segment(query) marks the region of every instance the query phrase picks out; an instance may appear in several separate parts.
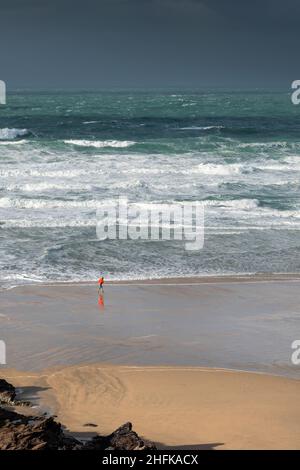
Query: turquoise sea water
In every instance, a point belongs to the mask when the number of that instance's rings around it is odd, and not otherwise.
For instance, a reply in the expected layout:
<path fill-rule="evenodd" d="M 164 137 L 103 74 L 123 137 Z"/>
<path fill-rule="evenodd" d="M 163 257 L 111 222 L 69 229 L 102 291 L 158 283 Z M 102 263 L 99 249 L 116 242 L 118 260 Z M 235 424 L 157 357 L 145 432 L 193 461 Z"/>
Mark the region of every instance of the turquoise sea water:
<path fill-rule="evenodd" d="M 60 280 L 94 280 L 100 271 L 112 279 L 130 279 L 155 277 L 267 272 L 300 272 L 300 209 L 299 188 L 300 166 L 300 108 L 291 104 L 289 93 L 247 92 L 206 92 L 27 93 L 23 92 L 9 94 L 7 106 L 0 108 L 0 284 L 4 287 L 26 282 Z M 96 241 L 96 209 L 103 200 L 112 200 L 119 196 L 126 196 L 129 200 L 140 204 L 200 201 L 205 203 L 205 244 L 203 250 L 194 252 L 185 251 L 181 241 Z"/>

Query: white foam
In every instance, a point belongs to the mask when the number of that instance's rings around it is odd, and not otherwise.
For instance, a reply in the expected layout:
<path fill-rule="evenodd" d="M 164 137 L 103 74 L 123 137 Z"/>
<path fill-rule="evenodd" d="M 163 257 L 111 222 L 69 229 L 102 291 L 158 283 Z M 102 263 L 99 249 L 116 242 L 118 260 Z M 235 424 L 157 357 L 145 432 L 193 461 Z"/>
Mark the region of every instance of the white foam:
<path fill-rule="evenodd" d="M 119 181 L 109 185 L 111 187 L 109 188 L 118 189 L 125 189 L 140 188 L 144 188 L 149 185 L 146 184 L 146 183 L 141 180 L 137 179 L 134 179 L 136 180 Z"/>
<path fill-rule="evenodd" d="M 180 173 L 180 171 L 173 169 L 165 168 L 167 169 L 151 168 L 132 168 L 130 169 L 126 169 L 122 170 L 122 173 L 127 174 L 127 173 L 132 174 L 155 174 L 174 173 Z"/>
<path fill-rule="evenodd" d="M 218 208 L 230 213 L 230 216 L 234 217 L 236 216 L 241 218 L 241 220 L 248 220 L 252 218 L 256 220 L 260 219 L 260 220 L 264 219 L 264 223 L 267 223 L 265 219 L 269 220 L 271 221 L 270 226 L 276 223 L 276 219 L 284 219 L 280 224 L 294 225 L 293 219 L 300 219 L 300 209 L 288 210 L 281 210 L 268 207 L 263 207 L 259 206 L 259 201 L 255 199 L 237 199 L 239 200 L 215 201 L 216 200 L 208 201 L 204 201 L 204 204 L 207 210 Z M 296 220 L 297 225 L 300 220 Z M 245 212 L 244 216 L 241 215 Z M 292 220 L 285 220 L 290 219 Z"/>
<path fill-rule="evenodd" d="M 0 140 L 13 140 L 19 137 L 28 135 L 29 133 L 30 132 L 26 129 L 8 128 L 2 128 L 4 129 L 0 129 Z"/>
<path fill-rule="evenodd" d="M 64 183 L 56 184 L 58 183 L 46 183 L 48 182 L 40 183 L 36 183 L 32 182 L 34 183 L 29 183 L 21 185 L 17 184 L 8 185 L 6 189 L 9 191 L 35 192 L 47 192 L 55 190 L 60 191 L 90 191 L 92 190 L 92 186 L 88 184 L 75 184 L 68 185 Z"/>
<path fill-rule="evenodd" d="M 90 227 L 96 227 L 97 221 L 95 218 L 87 219 L 88 220 L 80 219 L 65 219 L 67 218 L 56 219 L 52 218 L 38 219 L 28 218 L 30 219 L 11 219 L 5 220 L 5 227 L 10 228 L 67 228 Z"/>
<path fill-rule="evenodd" d="M 207 130 L 218 129 L 222 129 L 225 127 L 220 125 L 216 126 L 210 125 L 212 126 L 197 126 L 183 127 L 179 129 L 182 130 Z"/>
<path fill-rule="evenodd" d="M 38 282 L 42 282 L 47 278 L 43 278 L 32 273 L 28 274 L 26 273 L 22 273 L 20 274 L 11 274 L 3 276 L 1 276 L 1 280 L 8 281 L 15 280 L 25 281 L 23 280 L 30 281 Z"/>
<path fill-rule="evenodd" d="M 0 207 L 5 208 L 28 209 L 53 209 L 57 208 L 70 209 L 74 208 L 83 209 L 95 209 L 99 207 L 103 207 L 103 201 L 96 200 L 94 199 L 82 201 L 68 200 L 55 200 L 33 199 L 25 199 L 23 198 L 17 199 L 6 197 L 2 197 L 4 198 L 0 198 Z"/>
<path fill-rule="evenodd" d="M 275 141 L 271 142 L 257 142 L 245 143 L 241 143 L 237 146 L 240 148 L 257 148 L 255 147 L 262 148 L 283 147 L 287 147 L 288 145 L 289 144 L 285 141 Z"/>
<path fill-rule="evenodd" d="M 7 140 L 0 141 L 0 145 L 3 146 L 7 146 L 7 145 L 11 146 L 14 145 L 12 146 L 19 145 L 23 145 L 29 142 L 27 141 L 23 139 L 24 140 L 10 141 L 5 141 Z"/>
<path fill-rule="evenodd" d="M 118 148 L 124 148 L 129 147 L 135 144 L 137 142 L 132 141 L 128 141 L 108 140 L 101 141 L 81 140 L 64 140 L 64 143 L 73 145 L 77 146 L 86 147 L 103 148 L 107 147 Z"/>
<path fill-rule="evenodd" d="M 258 201 L 255 199 L 240 199 L 236 200 L 232 200 L 220 201 L 213 200 L 204 202 L 204 205 L 208 207 L 221 207 L 232 210 L 247 210 L 257 209 L 258 207 Z"/>
<path fill-rule="evenodd" d="M 18 178 L 19 177 L 29 176 L 36 177 L 61 178 L 75 178 L 86 174 L 86 169 L 82 168 L 83 169 L 75 169 L 67 170 L 69 169 L 45 170 L 44 168 L 36 169 L 30 169 L 32 168 L 27 169 L 0 169 L 0 177 L 7 178 L 14 177 Z M 99 170 L 98 173 L 102 171 Z"/>
<path fill-rule="evenodd" d="M 300 171 L 300 162 L 297 164 L 296 162 L 292 164 L 289 164 L 284 161 L 283 162 L 265 163 L 255 165 L 254 168 L 256 168 L 262 171 L 272 171 L 285 172 L 289 172 Z"/>
<path fill-rule="evenodd" d="M 225 165 L 219 164 L 204 164 L 202 163 L 188 170 L 183 171 L 183 173 L 196 173 L 208 175 L 214 175 L 219 176 L 217 175 L 223 176 L 239 174 L 241 171 L 243 165 L 239 164 L 229 164 Z"/>

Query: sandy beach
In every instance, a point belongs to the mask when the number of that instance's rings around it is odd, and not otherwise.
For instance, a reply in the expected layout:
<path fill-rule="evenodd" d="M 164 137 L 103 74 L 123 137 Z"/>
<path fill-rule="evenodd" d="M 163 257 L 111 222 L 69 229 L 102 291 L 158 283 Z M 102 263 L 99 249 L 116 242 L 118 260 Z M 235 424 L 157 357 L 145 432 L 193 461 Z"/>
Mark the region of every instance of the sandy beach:
<path fill-rule="evenodd" d="M 300 387 L 300 368 L 291 363 L 291 342 L 296 339 L 299 323 L 300 282 L 296 276 L 267 277 L 216 279 L 179 279 L 126 283 L 110 283 L 106 285 L 103 303 L 98 303 L 96 286 L 92 284 L 61 284 L 24 286 L 1 292 L 1 338 L 7 343 L 7 366 L 1 366 L 1 375 L 17 387 L 20 398 L 32 400 L 40 410 L 56 414 L 67 430 L 83 439 L 95 433 L 109 433 L 124 422 L 131 421 L 139 434 L 156 443 L 159 448 L 236 449 L 275 449 L 299 448 L 300 422 L 300 409 L 298 402 Z M 98 427 L 86 427 L 86 423 L 93 423 Z"/>
<path fill-rule="evenodd" d="M 96 432 L 107 435 L 122 423 L 131 420 L 139 434 L 155 442 L 158 448 L 181 449 L 299 449 L 300 421 L 300 408 L 298 404 L 300 389 L 300 381 L 251 373 L 182 367 L 121 367 L 97 364 L 68 367 L 29 375 L 15 371 L 6 371 L 5 377 L 20 388 L 19 398 L 33 400 L 42 408 L 56 414 L 58 418 L 73 435 L 82 439 L 90 437 Z M 86 427 L 87 422 L 98 427 Z"/>

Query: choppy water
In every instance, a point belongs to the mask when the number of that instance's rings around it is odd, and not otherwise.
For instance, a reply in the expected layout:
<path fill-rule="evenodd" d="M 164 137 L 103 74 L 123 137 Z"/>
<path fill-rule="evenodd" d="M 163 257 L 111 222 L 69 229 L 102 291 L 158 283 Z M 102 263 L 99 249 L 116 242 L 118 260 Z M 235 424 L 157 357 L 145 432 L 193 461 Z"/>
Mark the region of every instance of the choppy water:
<path fill-rule="evenodd" d="M 300 166 L 300 110 L 292 105 L 288 93 L 239 93 L 203 92 L 185 93 L 129 92 L 118 93 L 16 93 L 8 96 L 8 106 L 0 108 L 0 281 L 2 287 L 30 281 L 63 280 L 91 280 L 103 271 L 107 277 L 119 279 L 235 273 L 272 272 L 300 272 L 300 211 L 299 188 Z M 206 208 L 204 250 L 197 252 L 185 252 L 181 242 L 117 241 L 96 242 L 95 212 L 101 201 L 127 195 L 130 201 L 145 204 L 149 202 L 204 201 Z"/>

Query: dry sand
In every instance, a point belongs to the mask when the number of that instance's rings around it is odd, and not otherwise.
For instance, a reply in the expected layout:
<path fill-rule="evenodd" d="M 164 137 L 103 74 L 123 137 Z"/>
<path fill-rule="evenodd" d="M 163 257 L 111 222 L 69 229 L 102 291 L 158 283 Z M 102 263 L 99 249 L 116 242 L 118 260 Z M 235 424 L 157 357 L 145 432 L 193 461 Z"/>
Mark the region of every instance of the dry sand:
<path fill-rule="evenodd" d="M 48 370 L 41 373 L 30 373 L 5 370 L 3 375 L 14 384 L 22 388 L 21 397 L 29 399 L 35 399 L 41 407 L 57 414 L 59 420 L 73 433 L 82 437 L 91 435 L 91 432 L 108 433 L 128 420 L 133 422 L 135 430 L 146 438 L 156 442 L 160 448 L 197 449 L 300 449 L 300 409 L 299 405 L 300 381 L 296 380 L 253 373 L 186 367 L 140 367 L 94 364 Z M 98 428 L 85 427 L 85 423 L 96 423 Z"/>

